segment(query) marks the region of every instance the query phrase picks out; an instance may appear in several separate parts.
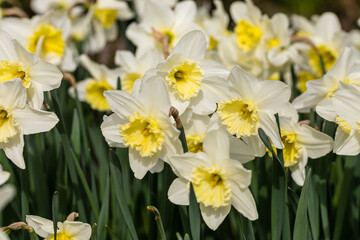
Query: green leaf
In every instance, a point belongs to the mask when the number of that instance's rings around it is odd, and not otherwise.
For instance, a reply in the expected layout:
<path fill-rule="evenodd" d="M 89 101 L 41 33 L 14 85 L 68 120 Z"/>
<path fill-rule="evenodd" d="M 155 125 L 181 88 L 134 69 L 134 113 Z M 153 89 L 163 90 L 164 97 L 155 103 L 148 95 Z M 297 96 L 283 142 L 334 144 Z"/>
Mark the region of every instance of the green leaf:
<path fill-rule="evenodd" d="M 188 152 L 188 148 L 186 139 L 185 132 L 183 126 L 177 129 L 181 132 L 180 133 L 179 138 L 181 142 L 183 149 L 184 153 Z"/>
<path fill-rule="evenodd" d="M 267 135 L 262 128 L 259 128 L 258 131 L 259 136 L 262 141 L 267 148 L 272 154 L 274 158 L 276 158 L 279 162 L 283 169 L 283 171 L 285 171 L 284 166 L 283 168 L 284 164 L 283 161 L 280 159 L 273 149 L 273 148 Z"/>
<path fill-rule="evenodd" d="M 54 240 L 56 240 L 57 236 L 57 223 L 58 219 L 59 205 L 59 198 L 58 193 L 56 190 L 53 195 L 52 204 L 52 216 L 53 224 L 54 236 Z"/>
<path fill-rule="evenodd" d="M 102 205 L 100 213 L 97 231 L 97 238 L 100 239 L 106 239 L 106 232 L 105 225 L 107 225 L 109 216 L 109 195 L 110 189 L 110 177 L 109 172 L 107 176 L 107 181 L 104 194 L 102 201 Z"/>
<path fill-rule="evenodd" d="M 189 204 L 190 202 L 189 209 L 189 217 L 190 227 L 191 231 L 192 239 L 197 240 L 201 239 L 200 238 L 200 223 L 201 225 L 200 214 L 199 205 L 196 199 L 196 198 L 192 183 L 190 183 L 190 199 Z"/>
<path fill-rule="evenodd" d="M 311 173 L 311 169 L 309 169 L 305 181 L 300 197 L 296 214 L 294 229 L 293 239 L 296 240 L 303 240 L 305 235 L 306 236 L 310 233 L 310 229 L 308 217 L 307 211 L 308 213 L 308 200 L 309 188 L 311 179 L 310 177 Z"/>
<path fill-rule="evenodd" d="M 134 240 L 137 240 L 138 238 L 134 224 L 129 209 L 127 205 L 126 199 L 124 195 L 124 189 L 122 183 L 121 184 L 122 174 L 120 170 L 119 171 L 119 166 L 115 164 L 117 162 L 117 157 L 114 151 L 111 148 L 110 153 L 111 159 L 110 163 L 111 181 L 115 192 L 116 198 L 117 201 L 120 207 L 123 217 L 124 221 L 125 221 L 131 235 Z"/>

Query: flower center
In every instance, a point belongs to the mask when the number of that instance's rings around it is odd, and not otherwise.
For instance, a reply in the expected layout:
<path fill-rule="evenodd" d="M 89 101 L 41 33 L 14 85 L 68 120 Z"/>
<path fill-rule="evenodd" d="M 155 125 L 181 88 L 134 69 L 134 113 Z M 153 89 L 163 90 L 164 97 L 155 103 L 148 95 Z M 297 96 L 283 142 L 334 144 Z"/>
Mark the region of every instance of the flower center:
<path fill-rule="evenodd" d="M 234 30 L 236 34 L 236 38 L 238 47 L 244 51 L 247 52 L 253 49 L 259 42 L 261 38 L 262 34 L 262 32 L 260 28 L 256 26 L 254 26 L 250 23 L 248 21 L 242 20 L 240 21 L 239 21 Z"/>
<path fill-rule="evenodd" d="M 219 103 L 218 110 L 219 117 L 221 118 L 222 122 L 227 128 L 230 134 L 235 135 L 239 138 L 246 136 L 256 135 L 259 127 L 258 116 L 257 112 L 258 112 L 257 106 L 255 105 L 253 101 L 247 100 L 241 100 L 237 97 L 228 101 L 223 101 Z"/>
<path fill-rule="evenodd" d="M 127 73 L 122 77 L 121 82 L 122 86 L 122 90 L 124 90 L 130 93 L 132 92 L 132 90 L 134 83 L 137 79 L 143 77 L 140 74 L 136 73 Z"/>
<path fill-rule="evenodd" d="M 343 119 L 338 116 L 336 116 L 336 120 L 335 121 L 343 132 L 347 133 L 349 135 L 352 128 L 350 124 Z"/>
<path fill-rule="evenodd" d="M 226 180 L 224 176 L 223 171 L 214 167 L 207 169 L 202 166 L 197 166 L 193 169 L 190 181 L 193 185 L 196 198 L 198 202 L 204 204 L 207 208 L 207 206 L 211 206 L 216 209 L 220 207 L 225 206 L 231 204 L 231 189 L 230 185 Z"/>
<path fill-rule="evenodd" d="M 196 134 L 193 135 L 189 134 L 190 135 L 186 135 L 186 139 L 189 153 L 190 152 L 196 153 L 199 152 L 204 152 L 203 145 L 203 143 L 204 137 Z"/>
<path fill-rule="evenodd" d="M 91 108 L 101 111 L 105 111 L 110 110 L 110 108 L 103 94 L 105 90 L 113 90 L 113 89 L 108 83 L 106 80 L 99 81 L 99 82 L 94 80 L 89 83 L 85 89 L 86 95 L 86 101 L 90 104 Z"/>
<path fill-rule="evenodd" d="M 317 48 L 323 60 L 324 66 L 326 71 L 328 71 L 335 63 L 337 59 L 337 55 L 333 50 L 329 48 L 324 45 L 318 45 Z M 315 74 L 321 76 L 323 75 L 321 64 L 318 53 L 313 49 L 311 49 L 309 55 L 309 63 Z"/>
<path fill-rule="evenodd" d="M 281 138 L 284 145 L 283 153 L 284 161 L 284 166 L 286 167 L 290 167 L 296 164 L 297 164 L 303 153 L 301 152 L 303 151 L 302 147 L 297 144 L 296 139 L 296 134 L 281 130 Z"/>
<path fill-rule="evenodd" d="M 176 91 L 179 98 L 184 101 L 191 99 L 193 97 L 197 96 L 200 90 L 200 82 L 203 78 L 203 72 L 200 68 L 200 63 L 190 60 L 185 60 L 179 64 L 172 67 L 168 72 L 166 79 L 171 88 Z"/>
<path fill-rule="evenodd" d="M 28 68 L 26 67 L 22 64 L 18 62 L 6 60 L 0 60 L 0 81 L 3 82 L 7 81 L 12 80 L 15 78 L 20 78 L 22 81 L 24 86 L 27 88 L 31 85 L 31 80 L 28 73 Z"/>
<path fill-rule="evenodd" d="M 14 137 L 17 133 L 16 127 L 15 129 L 16 124 L 15 120 L 14 120 L 9 112 L 4 109 L 0 107 L 0 143 L 8 143 L 10 138 Z"/>
<path fill-rule="evenodd" d="M 137 150 L 142 157 L 150 157 L 160 151 L 164 142 L 164 134 L 157 121 L 154 117 L 141 115 L 136 111 L 135 114 L 128 118 L 130 122 L 121 126 L 120 127 L 120 133 L 123 140 L 124 145 Z"/>
<path fill-rule="evenodd" d="M 41 54 L 50 54 L 48 53 L 54 54 L 60 57 L 62 57 L 65 49 L 65 42 L 62 36 L 62 31 L 61 29 L 57 29 L 53 26 L 49 24 L 44 24 L 40 26 L 39 26 L 28 39 L 28 43 L 26 47 L 30 52 L 36 53 L 37 52 L 39 41 L 42 45 L 41 46 Z"/>
<path fill-rule="evenodd" d="M 57 232 L 56 239 L 59 240 L 70 240 L 73 239 L 66 234 L 67 233 L 62 232 L 58 233 Z M 54 240 L 54 237 L 53 237 L 49 240 Z"/>
<path fill-rule="evenodd" d="M 214 37 L 210 36 L 209 41 L 209 50 L 215 50 L 219 42 Z"/>
<path fill-rule="evenodd" d="M 94 10 L 94 17 L 99 20 L 103 27 L 106 28 L 110 28 L 116 20 L 117 16 L 117 10 L 113 9 L 99 8 L 96 3 Z"/>

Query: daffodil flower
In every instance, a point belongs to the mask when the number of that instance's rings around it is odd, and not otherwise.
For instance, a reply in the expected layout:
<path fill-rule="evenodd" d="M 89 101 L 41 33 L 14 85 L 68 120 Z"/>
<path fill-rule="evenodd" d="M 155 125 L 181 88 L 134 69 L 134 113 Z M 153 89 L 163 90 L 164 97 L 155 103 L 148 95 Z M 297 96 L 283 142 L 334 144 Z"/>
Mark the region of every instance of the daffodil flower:
<path fill-rule="evenodd" d="M 227 134 L 222 131 L 212 131 L 206 137 L 203 144 L 204 152 L 192 153 L 189 152 L 182 155 L 174 155 L 168 157 L 168 161 L 178 178 L 174 180 L 169 189 L 168 194 L 169 200 L 174 203 L 180 205 L 189 205 L 189 183 L 193 185 L 194 190 L 197 201 L 200 205 L 201 214 L 205 222 L 211 230 L 216 230 L 223 221 L 229 212 L 232 206 L 239 212 L 250 220 L 256 220 L 258 215 L 254 199 L 248 187 L 251 180 L 251 171 L 245 169 L 239 161 L 230 159 L 229 154 L 229 139 Z"/>
<path fill-rule="evenodd" d="M 67 220 L 62 223 L 60 222 L 57 223 L 57 234 L 56 238 L 63 240 L 90 240 L 92 230 L 90 224 L 84 223 L 77 221 L 67 221 Z M 54 231 L 53 222 L 47 219 L 37 216 L 31 215 L 27 215 L 26 220 L 27 224 L 33 228 L 37 235 L 38 235 L 46 240 L 54 240 Z"/>
<path fill-rule="evenodd" d="M 303 186 L 305 179 L 305 168 L 308 161 L 308 157 L 315 159 L 324 156 L 333 149 L 333 138 L 306 125 L 300 125 L 298 122 L 298 117 L 297 112 L 295 118 L 292 113 L 296 111 L 289 103 L 279 114 L 281 139 L 284 146 L 283 151 L 284 166 L 290 168 L 292 177 L 299 186 Z"/>
<path fill-rule="evenodd" d="M 53 113 L 34 109 L 26 104 L 26 91 L 21 79 L 17 78 L 13 80 L 0 83 L 0 149 L 4 150 L 6 156 L 16 165 L 21 169 L 25 169 L 25 163 L 23 157 L 23 152 L 24 142 L 23 135 L 25 135 L 49 131 L 55 126 L 58 121 L 57 116 Z"/>
<path fill-rule="evenodd" d="M 81 64 L 88 70 L 92 77 L 79 82 L 76 86 L 78 93 L 78 97 L 80 101 L 86 101 L 90 105 L 92 109 L 100 111 L 106 111 L 111 110 L 103 94 L 104 91 L 116 89 L 117 79 L 118 75 L 116 70 L 112 70 L 108 69 L 105 65 L 101 65 L 94 62 L 86 55 L 81 55 L 80 58 Z M 69 94 L 73 97 L 75 97 L 75 90 L 72 86 L 69 90 Z"/>
<path fill-rule="evenodd" d="M 132 95 L 125 91 L 120 91 L 112 90 L 103 92 L 111 109 L 115 113 L 105 118 L 101 128 L 103 135 L 111 147 L 129 147 L 129 156 L 130 166 L 136 178 L 142 179 L 149 170 L 152 172 L 160 172 L 163 168 L 163 161 L 165 156 L 182 152 L 181 142 L 178 138 L 179 132 L 172 124 L 169 117 L 170 103 L 166 88 L 160 77 L 150 77 L 148 80 L 144 78 L 139 90 L 133 89 Z"/>
<path fill-rule="evenodd" d="M 262 128 L 269 137 L 276 148 L 283 148 L 274 114 L 278 113 L 288 102 L 291 94 L 289 86 L 279 81 L 272 81 L 268 80 L 260 81 L 250 74 L 241 69 L 239 66 L 234 67 L 229 76 L 230 90 L 222 93 L 224 97 L 222 101 L 218 104 L 218 108 L 216 114 L 221 122 L 226 128 L 229 133 L 239 138 L 248 137 L 252 138 L 255 142 L 260 140 L 258 133 L 259 128 Z M 265 153 L 263 150 L 261 153 Z"/>
<path fill-rule="evenodd" d="M 296 109 L 300 112 L 309 112 L 311 108 L 316 107 L 320 107 L 326 108 L 330 104 L 331 106 L 331 98 L 338 88 L 340 82 L 350 83 L 355 85 L 360 86 L 360 78 L 358 73 L 360 70 L 360 55 L 358 51 L 352 48 L 345 48 L 341 55 L 333 67 L 321 78 L 316 80 L 312 80 L 307 83 L 307 90 L 302 94 L 294 99 L 293 104 Z"/>
<path fill-rule="evenodd" d="M 216 107 L 216 100 L 213 96 L 218 94 L 219 89 L 224 89 L 225 92 L 228 88 L 228 82 L 225 80 L 230 72 L 220 64 L 212 60 L 204 59 L 205 53 L 207 46 L 205 35 L 199 31 L 192 31 L 184 36 L 175 47 L 173 53 L 164 61 L 157 66 L 157 74 L 163 77 L 168 89 L 171 102 L 173 106 L 179 110 L 180 116 L 187 108 L 191 108 L 195 113 L 203 115 L 209 114 L 215 111 Z"/>
<path fill-rule="evenodd" d="M 77 65 L 76 57 L 77 55 L 76 48 L 70 48 L 67 42 L 71 28 L 71 23 L 66 13 L 54 12 L 56 13 L 50 13 L 40 16 L 36 16 L 30 19 L 9 18 L 5 19 L 1 22 L 1 29 L 9 33 L 13 37 L 20 41 L 27 50 L 37 55 L 42 59 L 55 65 L 60 67 L 66 71 L 74 71 Z"/>
<path fill-rule="evenodd" d="M 341 129 L 343 133 L 335 136 L 335 141 L 337 136 L 342 144 L 341 146 L 334 150 L 337 154 L 354 156 L 360 153 L 360 110 L 359 106 L 360 96 L 360 88 L 357 86 L 349 86 L 349 84 L 344 84 L 340 83 L 340 88 L 333 96 L 332 103 L 337 117 L 343 121 L 339 122 L 338 130 Z"/>
<path fill-rule="evenodd" d="M 127 91 L 131 93 L 133 86 L 134 82 L 139 78 L 143 78 L 144 74 L 151 68 L 155 68 L 157 64 L 161 62 L 163 58 L 160 58 L 158 54 L 154 51 L 150 51 L 145 54 L 146 55 L 140 56 L 137 54 L 135 55 L 129 51 L 125 50 L 117 50 L 115 57 L 115 63 L 120 66 L 119 73 L 121 81 L 121 89 Z"/>
<path fill-rule="evenodd" d="M 42 60 L 34 54 L 27 51 L 17 40 L 13 39 L 4 31 L 0 31 L 0 82 L 5 82 L 10 81 L 16 78 L 20 78 L 27 93 L 27 101 L 29 105 L 35 108 L 40 109 L 43 104 L 43 91 L 49 91 L 59 87 L 63 76 L 56 66 Z"/>
<path fill-rule="evenodd" d="M 164 34 L 168 37 L 168 42 L 170 53 L 182 36 L 193 30 L 201 30 L 200 26 L 194 23 L 196 11 L 196 5 L 194 1 L 183 1 L 176 4 L 173 11 L 169 6 L 161 3 L 161 1 L 146 1 L 145 6 L 146 11 L 144 13 L 139 24 L 135 23 L 130 24 L 126 31 L 126 35 L 137 47 L 137 53 L 140 57 L 150 50 L 156 49 L 159 55 L 163 56 L 162 46 L 154 37 L 151 30 L 154 29 Z"/>
<path fill-rule="evenodd" d="M 10 173 L 6 171 L 3 170 L 1 164 L 0 167 L 0 197 L 1 195 L 0 202 L 0 211 L 5 207 L 14 196 L 16 191 L 14 187 L 15 186 L 13 186 L 9 184 L 3 185 L 9 178 L 10 177 Z M 0 240 L 1 238 L 1 230 L 0 232 Z"/>

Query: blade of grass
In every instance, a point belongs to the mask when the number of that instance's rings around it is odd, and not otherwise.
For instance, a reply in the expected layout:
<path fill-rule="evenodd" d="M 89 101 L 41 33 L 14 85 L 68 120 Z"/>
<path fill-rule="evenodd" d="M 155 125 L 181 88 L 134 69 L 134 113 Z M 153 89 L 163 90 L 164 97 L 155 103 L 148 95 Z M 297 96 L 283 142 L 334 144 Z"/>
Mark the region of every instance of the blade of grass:
<path fill-rule="evenodd" d="M 166 240 L 166 236 L 162 221 L 160 213 L 156 207 L 152 206 L 147 206 L 147 209 L 153 213 L 154 213 L 155 217 L 155 220 L 157 224 L 158 231 L 160 235 L 160 239 L 162 240 Z"/>
<path fill-rule="evenodd" d="M 194 240 L 199 240 L 200 238 L 200 226 L 201 222 L 200 215 L 199 205 L 196 199 L 196 198 L 192 183 L 190 183 L 190 199 L 189 204 L 190 202 L 189 209 L 189 217 L 190 227 L 192 238 Z"/>
<path fill-rule="evenodd" d="M 52 204 L 52 216 L 53 224 L 54 236 L 54 240 L 58 239 L 57 238 L 57 223 L 58 219 L 59 205 L 59 198 L 58 193 L 56 190 L 53 195 Z"/>

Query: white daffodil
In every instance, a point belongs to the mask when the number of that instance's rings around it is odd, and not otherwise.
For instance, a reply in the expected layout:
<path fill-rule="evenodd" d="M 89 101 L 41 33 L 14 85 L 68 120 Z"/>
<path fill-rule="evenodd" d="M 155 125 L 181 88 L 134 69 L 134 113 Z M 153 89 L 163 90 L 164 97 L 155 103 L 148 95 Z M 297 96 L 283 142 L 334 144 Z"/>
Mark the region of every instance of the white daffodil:
<path fill-rule="evenodd" d="M 73 17 L 71 34 L 76 41 L 83 41 L 83 51 L 86 53 L 94 53 L 98 52 L 104 48 L 107 41 L 115 40 L 118 34 L 118 26 L 116 22 L 117 19 L 122 20 L 129 20 L 135 16 L 129 7 L 127 1 L 107 0 L 97 0 L 94 4 L 90 5 L 90 9 L 86 9 L 80 14 L 76 12 Z"/>
<path fill-rule="evenodd" d="M 333 138 L 306 125 L 300 125 L 298 122 L 298 116 L 295 109 L 289 104 L 284 110 L 279 113 L 281 139 L 284 146 L 283 151 L 284 166 L 290 168 L 292 177 L 299 186 L 303 186 L 305 179 L 305 168 L 309 157 L 315 159 L 324 156 L 333 149 Z M 292 113 L 296 112 L 296 117 Z"/>
<path fill-rule="evenodd" d="M 77 83 L 76 88 L 78 92 L 78 97 L 80 101 L 86 101 L 91 107 L 93 109 L 100 111 L 106 111 L 111 110 L 104 96 L 104 91 L 116 89 L 117 79 L 118 75 L 116 71 L 108 69 L 105 65 L 101 65 L 94 62 L 86 55 L 80 56 L 80 61 L 87 71 L 91 74 L 92 78 L 88 78 L 84 80 Z M 72 86 L 69 90 L 69 94 L 75 98 L 75 90 Z"/>
<path fill-rule="evenodd" d="M 55 12 L 57 13 L 50 13 L 40 16 L 35 16 L 31 19 L 7 18 L 2 21 L 0 25 L 2 30 L 7 32 L 22 43 L 28 51 L 34 53 L 44 60 L 58 66 L 67 71 L 74 71 L 77 65 L 77 61 L 76 59 L 77 53 L 75 48 L 70 48 L 67 43 L 71 28 L 71 24 L 69 19 L 65 13 Z"/>
<path fill-rule="evenodd" d="M 331 99 L 331 109 L 328 105 L 328 108 L 321 108 L 319 114 L 327 120 L 335 122 L 339 125 L 336 131 L 334 153 L 341 155 L 349 155 L 353 156 L 360 153 L 360 144 L 359 117 L 360 113 L 358 105 L 360 98 L 360 88 L 355 85 L 344 83 L 339 83 L 339 90 L 335 93 Z"/>
<path fill-rule="evenodd" d="M 316 108 L 316 112 L 323 118 L 328 121 L 337 123 L 338 125 L 335 135 L 334 142 L 334 152 L 339 155 L 356 155 L 358 150 L 354 148 L 354 144 L 358 144 L 358 140 L 354 135 L 355 131 L 353 131 L 352 126 L 346 121 L 338 115 L 334 106 L 332 97 L 321 102 Z M 339 89 L 353 89 L 358 86 L 353 84 L 344 83 L 340 81 L 339 84 Z"/>
<path fill-rule="evenodd" d="M 303 81 L 305 82 L 310 78 L 306 75 L 311 75 L 313 80 L 322 77 L 323 73 L 322 67 L 318 53 L 322 56 L 323 63 L 326 71 L 328 71 L 335 63 L 343 50 L 345 46 L 349 46 L 350 42 L 346 34 L 342 31 L 340 22 L 338 18 L 334 13 L 326 12 L 321 15 L 313 22 L 308 21 L 304 18 L 299 16 L 294 16 L 293 21 L 294 27 L 297 31 L 296 36 L 308 38 L 316 47 L 317 51 L 309 46 L 305 52 L 308 64 L 307 69 L 302 63 L 301 70 L 299 73 L 300 77 L 299 81 Z"/>
<path fill-rule="evenodd" d="M 168 161 L 178 178 L 173 181 L 168 191 L 169 200 L 174 203 L 180 205 L 189 205 L 189 183 L 193 185 L 194 190 L 197 201 L 200 205 L 201 214 L 205 222 L 211 230 L 216 230 L 230 211 L 232 206 L 243 215 L 251 220 L 256 220 L 258 215 L 254 199 L 248 187 L 251 181 L 251 171 L 245 169 L 239 161 L 230 159 L 229 154 L 229 139 L 227 134 L 222 131 L 212 131 L 206 137 L 203 144 L 204 152 L 192 153 L 189 152 L 182 155 L 173 155 L 168 157 Z"/>
<path fill-rule="evenodd" d="M 260 81 L 250 74 L 241 69 L 240 67 L 236 66 L 231 72 L 229 77 L 230 87 L 230 91 L 222 92 L 223 100 L 218 104 L 218 108 L 216 114 L 221 124 L 225 126 L 227 130 L 231 135 L 235 135 L 239 138 L 247 137 L 251 137 L 253 141 L 260 141 L 258 134 L 258 129 L 262 128 L 269 137 L 276 148 L 283 148 L 274 114 L 278 113 L 288 103 L 291 92 L 289 86 L 279 81 L 274 81 L 268 80 Z M 261 153 L 265 153 L 263 150 Z"/>
<path fill-rule="evenodd" d="M 360 86 L 360 77 L 358 73 L 360 70 L 360 53 L 356 50 L 352 48 L 345 48 L 343 52 L 335 64 L 322 78 L 315 80 L 310 81 L 306 84 L 307 90 L 301 95 L 294 99 L 293 104 L 296 109 L 300 112 L 309 112 L 311 108 L 316 107 L 314 106 L 321 107 L 321 106 L 325 107 L 331 103 L 330 99 L 337 90 L 338 88 L 339 82 L 342 82 L 354 84 Z"/>
<path fill-rule="evenodd" d="M 268 35 L 266 38 L 266 45 L 267 57 L 270 63 L 277 68 L 282 67 L 287 63 L 291 61 L 292 62 L 301 62 L 301 57 L 299 51 L 304 46 L 301 44 L 291 44 L 291 34 L 289 26 L 289 22 L 288 18 L 285 14 L 281 13 L 277 13 L 272 16 L 271 21 L 271 27 L 272 31 L 268 31 Z"/>
<path fill-rule="evenodd" d="M 201 31 L 192 31 L 184 36 L 175 47 L 173 53 L 164 61 L 157 66 L 157 74 L 163 77 L 168 89 L 171 102 L 173 106 L 179 110 L 180 116 L 187 108 L 191 108 L 195 113 L 203 115 L 209 114 L 215 111 L 219 88 L 226 92 L 228 89 L 228 82 L 226 79 L 230 72 L 217 62 L 203 58 L 207 47 L 205 36 Z"/>
<path fill-rule="evenodd" d="M 178 138 L 179 132 L 172 124 L 169 117 L 170 103 L 165 85 L 158 77 L 151 77 L 147 79 L 144 78 L 138 91 L 133 89 L 132 95 L 125 91 L 106 91 L 104 94 L 111 108 L 115 113 L 105 118 L 101 126 L 102 133 L 111 147 L 129 147 L 129 156 L 130 166 L 136 178 L 142 179 L 149 170 L 152 172 L 160 172 L 163 168 L 163 161 L 166 156 L 182 152 L 181 142 Z"/>
<path fill-rule="evenodd" d="M 18 78 L 11 81 L 0 83 L 0 149 L 4 150 L 5 154 L 14 164 L 23 169 L 25 168 L 25 164 L 23 156 L 23 152 L 24 142 L 23 135 L 31 134 L 48 131 L 54 127 L 58 121 L 57 116 L 53 113 L 34 109 L 26 104 L 26 92 L 21 79 Z"/>
<path fill-rule="evenodd" d="M 77 240 L 89 240 L 91 236 L 92 230 L 89 224 L 77 221 L 67 221 L 67 220 L 62 223 L 60 222 L 57 223 L 57 234 L 56 239 Z M 38 235 L 46 240 L 54 240 L 54 232 L 53 221 L 37 216 L 31 215 L 27 215 L 26 220 L 27 224 L 33 228 L 37 235 Z"/>
<path fill-rule="evenodd" d="M 172 50 L 182 36 L 193 30 L 202 29 L 194 23 L 194 20 L 196 12 L 196 5 L 194 1 L 183 1 L 176 4 L 174 10 L 158 1 L 146 1 L 145 6 L 146 10 L 139 24 L 135 23 L 130 24 L 126 31 L 126 35 L 137 47 L 137 54 L 141 56 L 150 50 L 157 49 L 159 55 L 162 56 L 163 52 L 162 45 L 154 38 L 153 29 L 167 36 L 170 53 Z"/>
<path fill-rule="evenodd" d="M 158 63 L 162 60 L 156 52 L 152 51 L 147 52 L 146 54 L 141 57 L 135 55 L 129 51 L 125 50 L 117 50 L 115 57 L 115 63 L 121 66 L 119 71 L 121 82 L 121 89 L 127 91 L 131 93 L 133 86 L 134 82 L 139 78 L 143 78 L 144 74 L 151 68 L 155 68 Z"/>
<path fill-rule="evenodd" d="M 40 59 L 34 54 L 27 51 L 17 40 L 13 39 L 4 31 L 0 31 L 0 82 L 10 81 L 16 78 L 20 78 L 22 81 L 27 93 L 27 101 L 29 105 L 35 108 L 40 109 L 43 104 L 43 91 L 49 91 L 57 88 L 61 85 L 62 75 L 57 67 Z"/>

